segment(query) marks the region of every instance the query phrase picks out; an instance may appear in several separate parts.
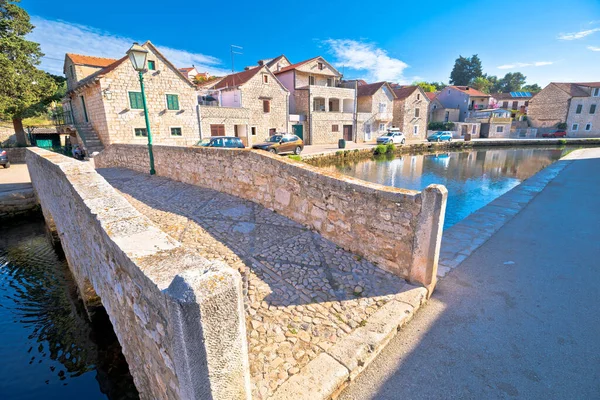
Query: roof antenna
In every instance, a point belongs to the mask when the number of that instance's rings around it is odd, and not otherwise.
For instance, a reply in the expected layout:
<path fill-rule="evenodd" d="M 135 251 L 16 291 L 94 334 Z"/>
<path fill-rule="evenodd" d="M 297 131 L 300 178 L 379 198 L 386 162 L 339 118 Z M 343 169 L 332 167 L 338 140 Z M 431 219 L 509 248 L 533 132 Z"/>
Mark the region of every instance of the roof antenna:
<path fill-rule="evenodd" d="M 231 56 L 232 68 L 232 73 L 234 73 L 234 56 L 235 54 L 239 54 L 239 55 L 243 54 L 242 52 L 238 52 L 234 51 L 234 48 L 242 50 L 244 48 L 236 45 L 230 45 Z"/>

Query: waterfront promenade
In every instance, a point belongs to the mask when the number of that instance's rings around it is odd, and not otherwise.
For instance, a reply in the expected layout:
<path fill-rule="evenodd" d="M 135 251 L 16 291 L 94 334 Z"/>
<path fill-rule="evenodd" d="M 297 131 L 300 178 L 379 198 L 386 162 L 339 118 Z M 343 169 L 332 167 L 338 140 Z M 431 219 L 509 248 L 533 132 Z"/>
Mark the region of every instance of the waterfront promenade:
<path fill-rule="evenodd" d="M 594 171 L 600 170 L 600 149 L 576 150 L 560 162 L 564 168 L 538 193 L 531 195 L 531 199 L 493 235 L 441 280 L 429 302 L 410 324 L 401 331 L 373 363 L 346 390 L 340 398 L 346 400 L 352 399 L 531 398 L 595 398 L 600 391 L 600 340 L 600 317 L 596 309 L 596 302 L 600 295 L 600 242 L 597 238 L 600 219 L 598 208 L 600 196 L 600 177 Z M 515 192 L 515 204 L 523 199 L 523 193 Z M 503 200 L 509 205 L 510 191 Z"/>

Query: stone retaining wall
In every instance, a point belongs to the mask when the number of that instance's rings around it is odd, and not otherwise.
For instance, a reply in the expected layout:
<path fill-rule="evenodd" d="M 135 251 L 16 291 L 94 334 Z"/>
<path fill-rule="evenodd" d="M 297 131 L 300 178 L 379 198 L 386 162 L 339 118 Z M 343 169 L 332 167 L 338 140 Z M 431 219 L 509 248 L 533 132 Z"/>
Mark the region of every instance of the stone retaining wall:
<path fill-rule="evenodd" d="M 421 192 L 393 188 L 327 172 L 315 167 L 261 151 L 161 146 L 154 146 L 155 169 L 158 175 L 228 193 L 260 204 L 321 233 L 325 237 L 345 249 L 360 255 L 399 276 L 433 289 L 435 279 L 447 194 L 445 187 L 433 184 Z M 148 171 L 148 154 L 146 146 L 113 144 L 94 159 L 97 168 L 122 167 L 144 172 Z"/>
<path fill-rule="evenodd" d="M 142 399 L 249 399 L 250 387 L 248 359 L 240 274 L 222 263 L 209 261 L 184 249 L 180 244 L 162 232 L 136 210 L 86 162 L 81 162 L 37 148 L 29 148 L 27 154 L 29 172 L 46 221 L 57 230 L 70 268 L 85 303 L 99 297 L 109 316 Z"/>
<path fill-rule="evenodd" d="M 25 147 L 18 147 L 14 148 L 8 148 L 2 149 L 7 152 L 9 159 L 9 160 L 12 164 L 16 164 L 25 163 L 25 159 L 26 149 Z"/>
<path fill-rule="evenodd" d="M 39 211 L 39 206 L 31 186 L 23 185 L 23 187 L 13 190 L 0 192 L 0 220 L 21 217 L 34 212 Z"/>

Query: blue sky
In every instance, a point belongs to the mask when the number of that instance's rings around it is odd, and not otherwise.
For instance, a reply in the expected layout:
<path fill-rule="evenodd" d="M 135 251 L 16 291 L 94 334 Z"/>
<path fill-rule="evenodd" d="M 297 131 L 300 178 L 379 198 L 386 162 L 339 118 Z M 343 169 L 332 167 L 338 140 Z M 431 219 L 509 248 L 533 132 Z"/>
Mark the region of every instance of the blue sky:
<path fill-rule="evenodd" d="M 236 71 L 263 58 L 271 58 L 283 53 L 294 63 L 320 54 L 340 68 L 347 78 L 363 78 L 370 81 L 385 80 L 404 83 L 420 80 L 447 82 L 455 59 L 460 55 L 479 54 L 486 74 L 501 76 L 508 72 L 521 71 L 529 81 L 543 86 L 552 81 L 600 81 L 600 0 L 524 0 L 520 2 L 444 1 L 359 1 L 349 0 L 326 7 L 301 2 L 263 3 L 233 0 L 221 3 L 173 2 L 170 7 L 157 0 L 132 1 L 105 0 L 101 2 L 22 0 L 21 5 L 28 11 L 37 27 L 30 38 L 40 43 L 46 55 L 41 66 L 50 72 L 61 73 L 64 54 L 68 52 L 116 58 L 122 57 L 132 41 L 152 40 L 179 67 L 196 65 L 199 69 L 221 74 L 231 69 L 230 44 L 243 46 L 242 55 L 236 55 Z"/>

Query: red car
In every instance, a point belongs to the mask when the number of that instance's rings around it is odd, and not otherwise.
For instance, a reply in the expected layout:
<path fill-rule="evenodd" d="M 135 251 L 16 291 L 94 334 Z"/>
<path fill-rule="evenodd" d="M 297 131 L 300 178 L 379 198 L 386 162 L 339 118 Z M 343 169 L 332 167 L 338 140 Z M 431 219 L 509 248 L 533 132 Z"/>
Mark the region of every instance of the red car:
<path fill-rule="evenodd" d="M 542 137 L 551 138 L 562 138 L 566 137 L 566 131 L 562 130 L 561 130 L 554 132 L 550 133 L 546 133 L 542 134 Z"/>

